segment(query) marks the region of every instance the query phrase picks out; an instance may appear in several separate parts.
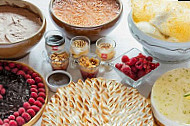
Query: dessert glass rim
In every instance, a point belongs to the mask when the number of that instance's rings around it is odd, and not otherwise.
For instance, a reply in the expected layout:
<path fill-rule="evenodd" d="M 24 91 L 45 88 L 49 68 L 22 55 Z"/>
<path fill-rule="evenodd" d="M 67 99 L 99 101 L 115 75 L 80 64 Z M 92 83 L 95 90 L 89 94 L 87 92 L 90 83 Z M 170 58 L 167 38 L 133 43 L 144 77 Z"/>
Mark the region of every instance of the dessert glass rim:
<path fill-rule="evenodd" d="M 64 70 L 57 70 L 50 72 L 46 77 L 46 81 L 47 85 L 55 88 L 58 87 L 66 86 L 70 84 L 72 81 L 72 77 L 70 73 Z M 56 73 L 60 73 L 65 75 L 69 77 L 69 83 L 60 85 L 53 85 L 49 83 L 48 78 L 52 75 Z"/>
<path fill-rule="evenodd" d="M 37 6 L 30 2 L 23 0 L 18 0 L 20 1 L 26 4 L 25 5 L 24 7 L 19 7 L 21 6 L 16 5 L 13 3 L 11 4 L 7 2 L 6 4 L 0 5 L 1 6 L 6 6 L 4 5 L 15 7 L 26 9 L 35 14 L 38 16 L 39 16 L 39 17 L 42 22 L 41 26 L 40 27 L 37 32 L 33 34 L 29 37 L 28 37 L 25 39 L 17 41 L 13 43 L 0 43 L 0 45 L 12 45 L 25 42 L 25 41 L 29 40 L 40 33 L 40 30 L 41 32 L 43 28 L 46 24 L 46 19 L 43 13 L 42 12 Z M 33 6 L 36 10 L 37 8 L 38 13 L 33 12 L 31 8 L 30 10 L 30 7 L 27 7 L 28 5 L 31 6 L 29 5 Z M 15 2 L 18 2 L 16 1 L 12 0 Z"/>
<path fill-rule="evenodd" d="M 55 15 L 53 9 L 53 2 L 56 0 L 51 0 L 49 6 L 49 10 L 51 14 L 52 12 L 53 16 L 55 16 L 56 19 L 65 24 L 71 27 L 79 28 L 88 29 L 101 27 L 108 24 L 116 19 L 122 14 L 123 8 L 123 4 L 121 0 L 115 0 L 118 2 L 119 6 L 119 12 L 118 13 L 111 21 L 107 22 L 104 23 L 100 25 L 90 26 L 82 26 L 72 25 L 62 20 Z"/>
<path fill-rule="evenodd" d="M 91 42 L 89 38 L 86 36 L 77 36 L 73 37 L 70 41 L 71 48 L 72 47 L 76 48 L 75 47 L 74 44 L 71 43 L 75 41 L 73 40 L 77 38 L 82 38 L 86 39 L 89 47 L 90 49 L 90 42 Z M 81 39 L 76 39 L 79 40 Z"/>
<path fill-rule="evenodd" d="M 103 39 L 107 39 L 111 41 L 113 41 L 114 44 L 112 44 L 111 43 L 112 47 L 113 48 L 107 49 L 106 50 L 110 50 L 115 48 L 117 44 L 116 45 L 116 41 L 109 37 L 104 36 L 104 37 L 99 38 L 96 42 L 96 47 L 100 49 L 99 45 L 98 44 L 99 41 Z M 107 43 L 106 41 L 105 43 Z M 104 50 L 106 49 L 102 49 Z M 108 43 L 109 43 L 109 42 L 108 41 Z"/>
<path fill-rule="evenodd" d="M 56 45 L 65 40 L 65 37 L 63 33 L 59 30 L 49 30 L 45 32 L 44 36 L 45 40 L 48 36 L 46 35 L 51 32 L 60 32 L 61 33 L 61 37 L 64 37 L 62 39 L 55 42 L 52 42 Z M 65 42 L 64 41 L 64 43 L 65 43 Z"/>

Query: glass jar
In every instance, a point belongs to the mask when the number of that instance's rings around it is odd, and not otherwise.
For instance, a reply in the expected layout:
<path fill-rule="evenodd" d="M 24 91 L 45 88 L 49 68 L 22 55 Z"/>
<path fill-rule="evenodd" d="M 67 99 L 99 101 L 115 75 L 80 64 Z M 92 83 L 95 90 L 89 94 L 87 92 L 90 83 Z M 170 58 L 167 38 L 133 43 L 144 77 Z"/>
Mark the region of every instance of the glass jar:
<path fill-rule="evenodd" d="M 96 41 L 96 54 L 100 57 L 102 61 L 107 61 L 113 59 L 114 55 L 115 57 L 115 52 L 116 42 L 113 40 L 107 37 L 103 37 L 99 39 Z"/>

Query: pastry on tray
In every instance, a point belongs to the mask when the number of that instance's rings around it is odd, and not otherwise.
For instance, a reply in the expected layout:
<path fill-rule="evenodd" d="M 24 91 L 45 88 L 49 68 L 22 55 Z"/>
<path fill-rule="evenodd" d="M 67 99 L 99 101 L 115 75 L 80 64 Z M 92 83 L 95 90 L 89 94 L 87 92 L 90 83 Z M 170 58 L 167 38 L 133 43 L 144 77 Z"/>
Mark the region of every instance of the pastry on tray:
<path fill-rule="evenodd" d="M 158 124 L 162 126 L 189 126 L 190 124 L 190 69 L 183 68 L 179 68 L 168 72 L 162 75 L 155 83 L 152 90 L 151 99 L 151 103 L 154 116 L 157 124 Z"/>
<path fill-rule="evenodd" d="M 149 101 L 139 94 L 139 93 L 136 89 L 120 84 L 113 80 L 108 80 L 100 78 L 94 78 L 92 79 L 87 79 L 84 83 L 81 79 L 76 83 L 72 82 L 67 86 L 58 89 L 56 93 L 51 99 L 49 103 L 48 103 L 42 116 L 42 121 L 41 125 L 44 126 L 103 126 L 127 126 L 125 125 L 131 126 L 135 125 L 142 126 L 153 126 L 153 120 L 151 108 Z"/>
<path fill-rule="evenodd" d="M 41 75 L 34 71 L 33 69 L 22 63 L 10 61 L 0 61 L 0 125 L 7 126 L 7 125 L 14 126 L 23 126 L 21 125 L 29 126 L 33 125 L 40 117 L 47 101 L 48 90 L 45 82 Z"/>

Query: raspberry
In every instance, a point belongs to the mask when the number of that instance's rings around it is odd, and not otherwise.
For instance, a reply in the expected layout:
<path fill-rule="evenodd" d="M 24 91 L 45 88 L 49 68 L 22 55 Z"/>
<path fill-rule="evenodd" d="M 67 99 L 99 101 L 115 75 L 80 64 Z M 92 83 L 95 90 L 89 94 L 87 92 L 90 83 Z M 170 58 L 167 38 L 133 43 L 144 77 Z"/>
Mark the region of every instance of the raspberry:
<path fill-rule="evenodd" d="M 19 112 L 15 112 L 12 114 L 16 117 L 20 116 L 19 115 Z"/>
<path fill-rule="evenodd" d="M 31 76 L 28 74 L 26 74 L 25 79 L 31 79 Z"/>
<path fill-rule="evenodd" d="M 158 67 L 160 64 L 161 63 L 156 63 L 156 67 Z"/>
<path fill-rule="evenodd" d="M 121 60 L 122 60 L 123 63 L 125 63 L 129 61 L 130 60 L 128 56 L 126 55 L 124 55 Z"/>
<path fill-rule="evenodd" d="M 136 81 L 137 79 L 136 75 L 134 75 L 136 74 L 132 72 L 127 75 L 132 79 Z"/>
<path fill-rule="evenodd" d="M 153 70 L 156 68 L 156 64 L 154 63 L 149 63 L 150 69 Z"/>
<path fill-rule="evenodd" d="M 25 124 L 25 120 L 20 116 L 19 115 L 16 119 L 18 125 L 21 126 L 24 124 Z"/>
<path fill-rule="evenodd" d="M 139 58 L 145 59 L 147 57 L 141 53 L 138 53 L 140 54 L 136 57 Z"/>
<path fill-rule="evenodd" d="M 0 125 L 3 125 L 3 122 L 1 118 L 0 119 Z"/>
<path fill-rule="evenodd" d="M 4 119 L 3 122 L 5 123 L 9 123 L 9 119 Z"/>
<path fill-rule="evenodd" d="M 137 61 L 135 65 L 136 68 L 140 70 L 143 69 L 143 65 L 142 61 Z"/>
<path fill-rule="evenodd" d="M 146 60 L 150 62 L 154 61 L 152 60 L 154 59 L 150 56 L 146 57 Z"/>
<path fill-rule="evenodd" d="M 38 88 L 44 88 L 44 84 L 42 83 L 38 83 Z"/>
<path fill-rule="evenodd" d="M 137 75 L 138 79 L 144 76 L 145 74 L 146 76 L 146 72 L 144 70 L 140 70 L 140 72 L 139 70 Z"/>
<path fill-rule="evenodd" d="M 116 66 L 115 67 L 120 70 L 122 68 L 123 64 L 122 63 L 118 63 L 114 65 Z"/>
<path fill-rule="evenodd" d="M 37 85 L 31 85 L 31 88 L 36 88 L 37 90 Z"/>
<path fill-rule="evenodd" d="M 3 87 L 4 86 L 0 84 L 0 92 L 1 90 Z"/>
<path fill-rule="evenodd" d="M 35 77 L 35 81 L 38 83 L 42 82 L 42 79 L 39 77 Z"/>
<path fill-rule="evenodd" d="M 31 85 L 34 85 L 35 83 L 34 79 L 27 79 L 27 81 L 26 82 Z"/>
<path fill-rule="evenodd" d="M 31 92 L 35 92 L 38 93 L 38 90 L 35 88 L 31 88 L 30 90 Z"/>
<path fill-rule="evenodd" d="M 28 108 L 27 113 L 29 113 L 31 117 L 34 117 L 36 113 L 35 112 L 33 109 L 29 109 Z"/>
<path fill-rule="evenodd" d="M 34 98 L 30 98 L 29 101 L 30 104 L 33 105 L 35 101 L 35 99 Z"/>
<path fill-rule="evenodd" d="M 38 106 L 40 109 L 42 107 L 42 103 L 39 101 L 35 101 L 34 105 Z"/>
<path fill-rule="evenodd" d="M 24 112 L 22 115 L 22 116 L 25 120 L 27 123 L 31 118 L 31 117 L 28 113 Z"/>
<path fill-rule="evenodd" d="M 32 108 L 30 109 L 33 109 L 36 113 L 41 109 L 35 105 L 34 105 L 30 107 Z"/>
<path fill-rule="evenodd" d="M 15 63 L 11 62 L 10 64 L 9 62 L 9 67 L 12 68 L 14 68 L 16 66 Z"/>
<path fill-rule="evenodd" d="M 45 89 L 43 88 L 39 88 L 38 91 L 40 92 L 44 92 L 45 94 Z"/>
<path fill-rule="evenodd" d="M 17 75 L 20 75 L 25 77 L 25 72 L 21 70 L 20 69 L 17 73 Z"/>
<path fill-rule="evenodd" d="M 2 88 L 1 91 L 1 95 L 4 95 L 6 92 L 5 88 Z"/>
<path fill-rule="evenodd" d="M 127 74 L 131 72 L 131 68 L 127 65 L 123 65 L 123 67 L 121 69 L 122 72 L 127 75 Z"/>
<path fill-rule="evenodd" d="M 136 57 L 134 57 L 130 59 L 128 63 L 127 61 L 127 65 L 131 66 L 135 65 L 138 60 Z"/>
<path fill-rule="evenodd" d="M 32 91 L 31 96 L 32 98 L 36 99 L 38 97 L 37 93 L 33 92 Z"/>
<path fill-rule="evenodd" d="M 138 70 L 135 66 L 132 66 L 131 69 L 132 72 L 136 73 Z"/>
<path fill-rule="evenodd" d="M 46 96 L 44 92 L 41 92 L 37 94 L 39 95 L 37 96 L 41 97 L 46 98 Z"/>
<path fill-rule="evenodd" d="M 46 103 L 45 102 L 44 98 L 40 97 L 39 97 L 36 99 L 42 103 Z"/>
<path fill-rule="evenodd" d="M 21 69 L 22 66 L 20 64 L 16 64 L 16 67 L 19 69 Z"/>
<path fill-rule="evenodd" d="M 1 67 L 0 65 L 0 71 L 4 70 L 3 69 L 2 65 Z"/>
<path fill-rule="evenodd" d="M 5 123 L 1 126 L 9 126 L 9 123 Z"/>
<path fill-rule="evenodd" d="M 152 71 L 150 70 L 152 69 L 145 69 L 145 73 L 147 74 Z"/>
<path fill-rule="evenodd" d="M 5 66 L 5 70 L 10 71 L 10 67 L 9 66 Z"/>
<path fill-rule="evenodd" d="M 27 73 L 27 74 L 32 75 L 33 71 L 32 70 L 28 70 Z"/>
<path fill-rule="evenodd" d="M 13 115 L 11 115 L 7 118 L 10 120 L 15 120 L 15 116 Z"/>
<path fill-rule="evenodd" d="M 34 78 L 39 76 L 38 75 L 37 73 L 32 73 L 32 77 Z"/>
<path fill-rule="evenodd" d="M 17 126 L 17 122 L 15 120 L 11 120 L 9 123 L 9 126 Z"/>
<path fill-rule="evenodd" d="M 25 72 L 27 72 L 29 70 L 26 66 L 22 66 L 22 70 Z"/>
<path fill-rule="evenodd" d="M 22 107 L 18 109 L 18 111 L 20 115 L 25 112 L 25 109 Z"/>
<path fill-rule="evenodd" d="M 18 68 L 13 68 L 11 71 L 11 72 L 16 74 L 18 72 Z"/>
<path fill-rule="evenodd" d="M 3 97 L 0 93 L 0 100 L 4 99 L 3 98 Z"/>
<path fill-rule="evenodd" d="M 24 102 L 23 105 L 23 106 L 25 109 L 26 110 L 30 108 L 30 104 L 28 102 Z"/>

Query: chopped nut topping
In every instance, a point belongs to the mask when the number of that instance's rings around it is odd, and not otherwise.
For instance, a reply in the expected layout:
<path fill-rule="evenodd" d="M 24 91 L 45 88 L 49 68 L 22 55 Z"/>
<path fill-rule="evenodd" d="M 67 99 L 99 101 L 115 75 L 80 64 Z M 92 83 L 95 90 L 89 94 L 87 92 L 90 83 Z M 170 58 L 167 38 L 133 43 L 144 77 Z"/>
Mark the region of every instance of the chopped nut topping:
<path fill-rule="evenodd" d="M 97 46 L 100 47 L 102 49 L 109 49 L 113 47 L 112 44 L 108 43 L 101 43 Z"/>
<path fill-rule="evenodd" d="M 86 46 L 87 44 L 87 42 L 83 40 L 75 40 L 74 42 L 74 46 L 78 48 L 82 48 Z"/>
<path fill-rule="evenodd" d="M 50 59 L 56 62 L 63 61 L 69 57 L 69 54 L 67 52 L 64 52 L 60 53 L 55 53 L 51 54 L 50 58 L 52 58 Z"/>
<path fill-rule="evenodd" d="M 91 68 L 97 67 L 99 64 L 99 59 L 95 58 L 90 58 L 86 56 L 84 56 L 79 59 L 79 64 L 84 67 Z"/>

